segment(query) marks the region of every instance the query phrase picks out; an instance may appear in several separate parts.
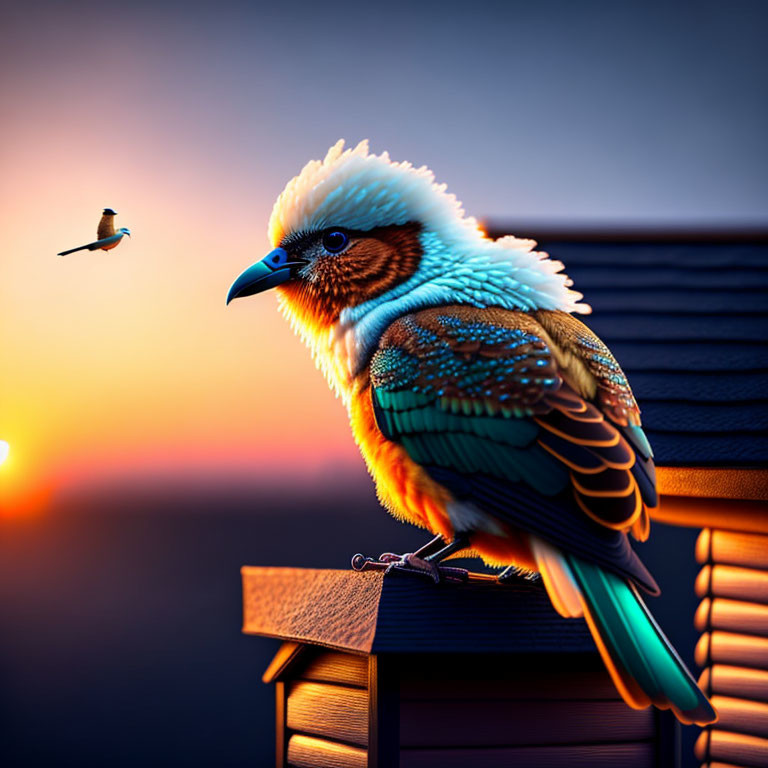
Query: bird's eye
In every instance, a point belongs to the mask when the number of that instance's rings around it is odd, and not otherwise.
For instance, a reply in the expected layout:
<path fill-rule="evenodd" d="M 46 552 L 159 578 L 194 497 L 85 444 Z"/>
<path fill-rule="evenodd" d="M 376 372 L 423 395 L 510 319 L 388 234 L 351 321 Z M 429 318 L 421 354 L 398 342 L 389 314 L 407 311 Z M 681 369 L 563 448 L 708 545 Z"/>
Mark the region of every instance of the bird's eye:
<path fill-rule="evenodd" d="M 349 242 L 349 237 L 345 232 L 338 230 L 331 230 L 324 234 L 322 242 L 324 249 L 331 254 L 339 253 L 345 249 Z"/>

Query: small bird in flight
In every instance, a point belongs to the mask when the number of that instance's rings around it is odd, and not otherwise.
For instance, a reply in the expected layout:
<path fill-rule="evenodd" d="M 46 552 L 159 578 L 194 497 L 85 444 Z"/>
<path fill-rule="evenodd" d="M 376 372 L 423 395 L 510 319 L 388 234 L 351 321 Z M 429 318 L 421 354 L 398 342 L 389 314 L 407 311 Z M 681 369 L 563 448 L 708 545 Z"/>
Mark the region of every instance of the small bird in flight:
<path fill-rule="evenodd" d="M 114 226 L 114 219 L 116 212 L 110 208 L 104 208 L 97 230 L 97 240 L 88 244 L 58 253 L 57 255 L 62 256 L 86 249 L 91 251 L 100 249 L 106 251 L 115 248 L 121 241 L 124 235 L 131 235 L 130 230 L 124 227 L 116 230 Z"/>

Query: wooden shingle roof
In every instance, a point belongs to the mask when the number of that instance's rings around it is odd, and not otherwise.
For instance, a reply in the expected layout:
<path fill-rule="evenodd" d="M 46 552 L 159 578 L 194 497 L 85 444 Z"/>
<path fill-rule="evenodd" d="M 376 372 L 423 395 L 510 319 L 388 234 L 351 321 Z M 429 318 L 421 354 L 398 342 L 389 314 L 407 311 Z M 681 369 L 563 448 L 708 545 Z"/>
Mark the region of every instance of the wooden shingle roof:
<path fill-rule="evenodd" d="M 542 233 L 529 234 L 540 242 L 538 248 L 563 261 L 576 287 L 593 307 L 593 315 L 583 318 L 611 349 L 627 374 L 642 411 L 643 423 L 660 467 L 765 468 L 768 463 L 768 238 L 761 234 L 699 238 L 694 235 L 649 236 Z M 494 237 L 513 230 L 509 227 L 490 227 Z M 514 227 L 527 237 L 527 229 Z"/>
<path fill-rule="evenodd" d="M 314 645 L 354 653 L 474 653 L 480 648 L 486 653 L 595 653 L 594 645 L 584 620 L 563 619 L 555 612 L 541 584 L 522 581 L 501 586 L 492 578 L 475 575 L 467 584 L 442 584 L 437 587 L 428 579 L 394 573 L 323 570 L 303 568 L 243 567 L 244 633 L 280 638 L 285 641 Z"/>

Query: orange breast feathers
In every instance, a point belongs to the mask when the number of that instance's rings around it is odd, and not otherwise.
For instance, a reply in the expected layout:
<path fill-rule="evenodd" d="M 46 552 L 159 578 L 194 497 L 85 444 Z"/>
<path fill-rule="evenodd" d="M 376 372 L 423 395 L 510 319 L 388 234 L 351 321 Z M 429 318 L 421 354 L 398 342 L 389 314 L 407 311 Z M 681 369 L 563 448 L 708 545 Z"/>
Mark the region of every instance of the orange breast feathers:
<path fill-rule="evenodd" d="M 424 469 L 410 458 L 402 446 L 385 438 L 376 423 L 371 399 L 372 393 L 366 374 L 362 374 L 356 381 L 348 403 L 352 431 L 376 485 L 379 500 L 396 518 L 426 529 L 451 541 L 454 535 L 453 527 L 447 512 L 447 506 L 455 501 L 450 493 L 430 477 Z M 535 562 L 530 550 L 526 534 L 498 520 L 501 536 L 479 531 L 472 535 L 470 543 L 472 552 L 481 557 L 488 565 L 500 567 L 514 564 L 528 570 L 535 570 Z"/>
<path fill-rule="evenodd" d="M 366 374 L 359 376 L 348 404 L 351 425 L 353 434 L 376 485 L 379 500 L 396 518 L 429 530 L 450 539 L 454 533 L 445 508 L 453 500 L 448 491 L 431 479 L 424 469 L 413 461 L 402 446 L 385 438 L 377 426 L 373 410 L 371 388 Z"/>

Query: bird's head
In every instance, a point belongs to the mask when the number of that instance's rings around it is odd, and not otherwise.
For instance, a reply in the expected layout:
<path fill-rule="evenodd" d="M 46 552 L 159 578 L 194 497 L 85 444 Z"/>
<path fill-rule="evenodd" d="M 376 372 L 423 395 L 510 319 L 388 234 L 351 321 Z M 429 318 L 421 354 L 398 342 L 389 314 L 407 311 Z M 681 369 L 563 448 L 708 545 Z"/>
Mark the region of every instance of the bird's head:
<path fill-rule="evenodd" d="M 341 140 L 330 149 L 323 161 L 312 161 L 289 183 L 275 202 L 268 228 L 273 250 L 238 276 L 229 290 L 227 302 L 278 286 L 282 307 L 306 338 L 318 337 L 329 328 L 363 328 L 354 344 L 366 348 L 382 325 L 400 314 L 429 305 L 465 303 L 477 306 L 496 305 L 514 309 L 554 308 L 584 312 L 586 307 L 577 303 L 581 295 L 569 289 L 570 281 L 561 271 L 564 265 L 532 250 L 534 242 L 507 238 L 496 241 L 487 238 L 474 218 L 467 217 L 457 199 L 436 182 L 430 169 L 391 161 L 387 153 L 372 155 L 365 141 L 346 151 Z"/>
<path fill-rule="evenodd" d="M 407 163 L 392 163 L 386 153 L 380 156 L 370 155 L 365 141 L 352 150 L 343 151 L 343 142 L 338 142 L 328 153 L 324 161 L 312 161 L 286 187 L 276 201 L 269 224 L 269 235 L 274 248 L 267 256 L 243 272 L 230 287 L 228 301 L 279 286 L 282 300 L 304 316 L 312 316 L 320 325 L 333 324 L 344 310 L 366 303 L 386 294 L 415 274 L 422 260 L 423 249 L 421 235 L 429 221 L 441 212 L 446 217 L 456 217 L 459 204 L 435 185 L 433 176 L 426 168 L 416 169 Z"/>
<path fill-rule="evenodd" d="M 117 230 L 124 235 L 131 236 L 131 231 L 127 228 L 124 227 Z"/>
<path fill-rule="evenodd" d="M 103 214 L 101 215 L 108 215 L 113 216 L 118 214 L 112 209 L 110 208 L 104 208 L 103 210 Z"/>

